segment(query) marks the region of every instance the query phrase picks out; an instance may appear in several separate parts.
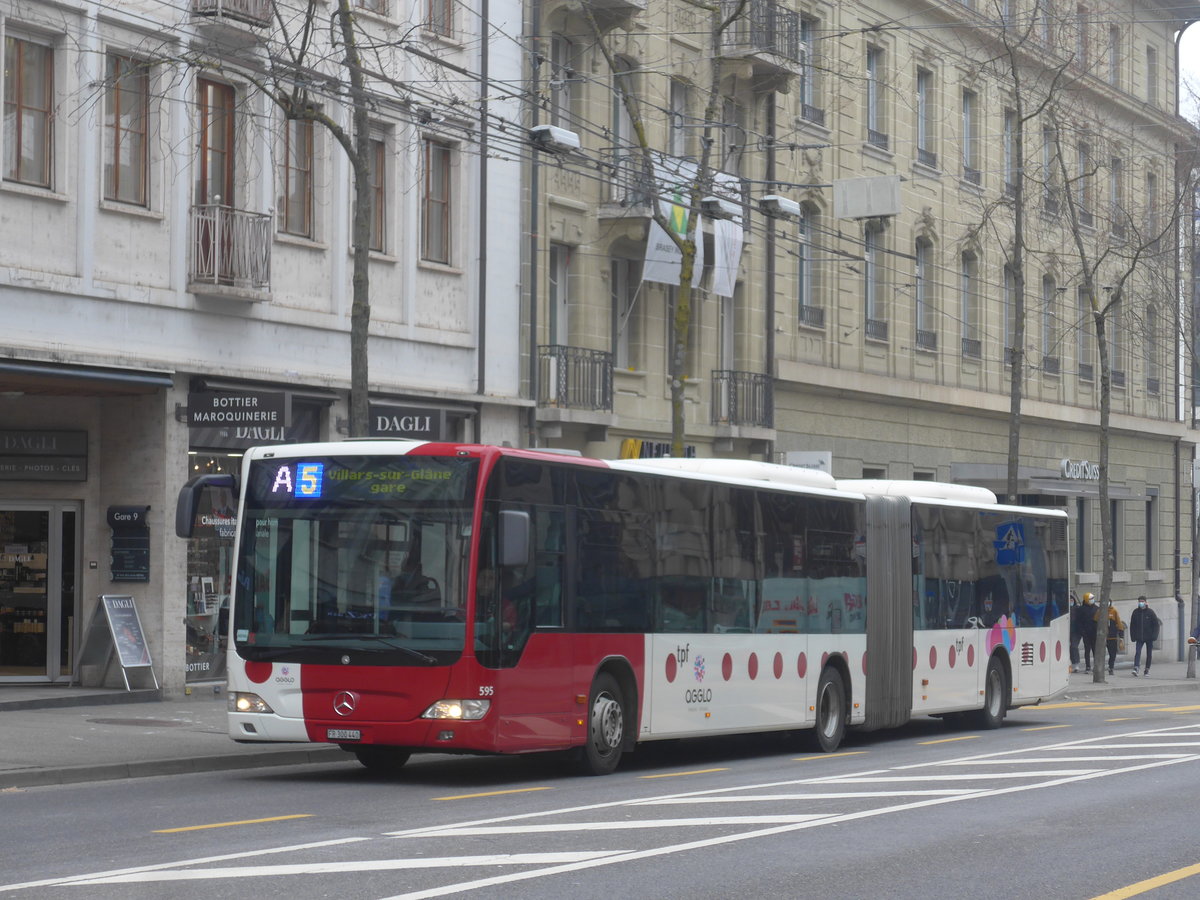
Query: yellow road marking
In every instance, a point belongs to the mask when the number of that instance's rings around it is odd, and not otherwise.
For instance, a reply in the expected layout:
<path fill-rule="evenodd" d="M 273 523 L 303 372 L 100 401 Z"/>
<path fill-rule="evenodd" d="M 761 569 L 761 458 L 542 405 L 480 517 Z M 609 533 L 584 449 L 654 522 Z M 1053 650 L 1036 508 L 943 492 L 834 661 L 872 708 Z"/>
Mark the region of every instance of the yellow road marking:
<path fill-rule="evenodd" d="M 153 833 L 174 833 L 257 824 L 310 817 L 315 814 L 294 814 L 273 817 L 189 826 L 157 830 Z"/>
<path fill-rule="evenodd" d="M 1092 900 L 1124 900 L 1150 891 L 1162 886 L 1200 874 L 1200 863 L 1182 868 L 1132 884 L 1114 891 L 1097 896 Z"/>
<path fill-rule="evenodd" d="M 819 754 L 803 757 L 793 758 L 793 761 L 808 761 L 858 755 L 863 755 L 868 751 L 845 751 L 825 754 Z"/>
<path fill-rule="evenodd" d="M 1023 728 L 1020 730 L 1032 732 L 1033 731 L 1048 730 L 1060 728 L 1071 727 L 1069 724 L 1059 724 L 1057 725 L 1052 725 L 1040 726 Z"/>
<path fill-rule="evenodd" d="M 1094 701 L 1069 701 L 1059 703 L 1047 704 L 1043 704 L 1036 706 L 1031 706 L 1022 708 L 1030 711 L 1039 710 L 1052 710 L 1073 708 L 1094 707 L 1102 704 Z"/>
<path fill-rule="evenodd" d="M 1176 712 L 1180 713 L 1185 712 L 1191 712 L 1200 711 L 1200 705 L 1193 705 L 1191 706 L 1167 707 L 1159 707 L 1157 711 L 1168 712 Z"/>
<path fill-rule="evenodd" d="M 918 742 L 920 745 L 930 745 L 951 742 L 979 739 L 979 735 L 964 735 L 966 736 L 961 736 Z"/>
<path fill-rule="evenodd" d="M 553 789 L 549 786 L 540 786 L 521 789 L 513 789 L 478 793 L 463 795 L 459 795 L 431 798 L 434 800 L 458 800 L 479 798 L 512 794 L 548 790 Z"/>
<path fill-rule="evenodd" d="M 1142 709 L 1149 709 L 1158 708 L 1161 704 L 1149 703 L 1134 703 L 1130 704 L 1106 704 L 1101 707 L 1105 710 L 1119 710 Z M 1200 709 L 1200 707 L 1192 707 L 1195 709 Z"/>
<path fill-rule="evenodd" d="M 1113 723 L 1127 721 L 1135 721 L 1142 717 L 1117 717 L 1111 718 L 1105 720 L 1106 722 Z"/>
<path fill-rule="evenodd" d="M 708 769 L 650 775 L 638 776 L 643 779 L 653 779 L 713 773 L 723 771 L 727 771 L 729 767 L 720 767 Z"/>

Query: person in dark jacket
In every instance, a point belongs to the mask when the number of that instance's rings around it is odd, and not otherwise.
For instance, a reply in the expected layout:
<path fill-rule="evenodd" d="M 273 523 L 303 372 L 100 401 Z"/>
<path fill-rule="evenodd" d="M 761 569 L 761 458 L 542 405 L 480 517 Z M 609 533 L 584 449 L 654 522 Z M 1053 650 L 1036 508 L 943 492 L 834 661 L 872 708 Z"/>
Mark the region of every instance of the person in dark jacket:
<path fill-rule="evenodd" d="M 1114 674 L 1115 659 L 1117 654 L 1120 640 L 1125 634 L 1125 624 L 1121 619 L 1116 607 L 1109 601 L 1106 630 L 1106 640 L 1108 664 L 1107 666 L 1108 674 Z M 1095 619 L 1097 627 L 1099 627 L 1100 610 L 1098 606 L 1095 611 Z M 1097 659 L 1097 664 L 1102 664 L 1102 660 Z"/>
<path fill-rule="evenodd" d="M 1130 638 L 1135 642 L 1135 654 L 1132 674 L 1136 677 L 1138 673 L 1143 645 L 1146 650 L 1144 676 L 1149 676 L 1152 659 L 1153 645 L 1159 635 L 1161 623 L 1154 611 L 1148 607 L 1147 599 L 1144 595 L 1138 597 L 1138 606 L 1131 614 L 1129 625 Z"/>
<path fill-rule="evenodd" d="M 1080 629 L 1084 652 L 1085 672 L 1091 673 L 1096 635 L 1096 616 L 1098 611 L 1093 601 L 1093 593 L 1083 593 L 1081 605 L 1079 609 Z"/>

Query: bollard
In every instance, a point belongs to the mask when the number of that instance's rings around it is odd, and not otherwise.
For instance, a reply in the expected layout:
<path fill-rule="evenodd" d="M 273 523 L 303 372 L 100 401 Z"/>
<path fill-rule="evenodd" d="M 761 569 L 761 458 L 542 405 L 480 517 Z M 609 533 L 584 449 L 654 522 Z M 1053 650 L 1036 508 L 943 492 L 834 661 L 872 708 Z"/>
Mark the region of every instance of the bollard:
<path fill-rule="evenodd" d="M 1193 679 L 1196 677 L 1196 665 L 1197 655 L 1200 650 L 1200 644 L 1196 643 L 1194 639 L 1189 639 L 1188 648 L 1188 654 L 1186 674 L 1186 678 Z"/>

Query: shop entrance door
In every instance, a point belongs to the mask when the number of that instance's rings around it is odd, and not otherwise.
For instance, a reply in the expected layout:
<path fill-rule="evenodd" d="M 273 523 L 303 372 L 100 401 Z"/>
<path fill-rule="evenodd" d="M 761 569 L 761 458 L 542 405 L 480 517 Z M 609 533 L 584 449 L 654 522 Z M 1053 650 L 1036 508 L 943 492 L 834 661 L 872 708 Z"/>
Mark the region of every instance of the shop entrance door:
<path fill-rule="evenodd" d="M 70 680 L 74 663 L 77 605 L 79 504 L 68 502 L 29 504 L 0 501 L 0 682 L 49 682 Z"/>

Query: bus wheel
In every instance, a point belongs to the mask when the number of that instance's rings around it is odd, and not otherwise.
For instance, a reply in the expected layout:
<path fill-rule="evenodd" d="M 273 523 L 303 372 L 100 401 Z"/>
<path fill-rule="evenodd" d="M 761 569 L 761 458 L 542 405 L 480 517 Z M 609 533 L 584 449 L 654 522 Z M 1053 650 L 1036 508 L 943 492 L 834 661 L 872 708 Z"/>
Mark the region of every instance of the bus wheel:
<path fill-rule="evenodd" d="M 614 771 L 620 760 L 625 733 L 625 718 L 622 693 L 616 680 L 608 673 L 601 673 L 593 683 L 589 699 L 588 733 L 581 760 L 583 770 L 586 774 L 605 775 Z"/>
<path fill-rule="evenodd" d="M 984 702 L 983 708 L 975 712 L 973 717 L 975 726 L 981 729 L 994 729 L 1000 727 L 1006 714 L 1007 684 L 1002 665 L 997 657 L 993 656 L 989 662 L 985 677 Z"/>
<path fill-rule="evenodd" d="M 344 748 L 350 750 L 361 764 L 371 772 L 379 774 L 391 774 L 402 768 L 408 761 L 411 755 L 409 751 L 397 748 L 382 746 L 355 746 Z"/>
<path fill-rule="evenodd" d="M 846 696 L 843 678 L 838 670 L 828 666 L 822 673 L 818 683 L 816 701 L 815 745 L 821 752 L 833 752 L 838 748 L 844 736 L 846 727 Z"/>

